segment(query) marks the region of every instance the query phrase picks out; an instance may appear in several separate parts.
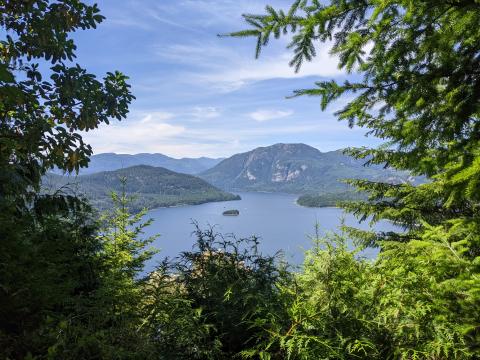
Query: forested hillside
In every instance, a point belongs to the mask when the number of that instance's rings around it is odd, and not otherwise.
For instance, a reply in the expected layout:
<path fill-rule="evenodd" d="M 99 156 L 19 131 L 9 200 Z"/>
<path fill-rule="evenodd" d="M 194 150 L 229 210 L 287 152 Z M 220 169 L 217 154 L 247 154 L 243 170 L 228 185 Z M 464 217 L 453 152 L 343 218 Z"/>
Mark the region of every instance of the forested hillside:
<path fill-rule="evenodd" d="M 132 210 L 139 210 L 145 208 L 151 208 L 184 205 L 192 205 L 215 201 L 238 200 L 238 196 L 220 190 L 195 176 L 177 173 L 164 168 L 141 165 L 118 170 L 96 173 L 91 175 L 73 176 L 62 176 L 48 173 L 43 180 L 43 189 L 50 193 L 61 191 L 68 194 L 86 197 L 96 209 L 106 210 L 113 206 L 111 195 L 112 191 L 119 193 L 123 191 L 128 195 L 133 197 L 130 206 Z"/>
<path fill-rule="evenodd" d="M 358 193 L 352 190 L 342 192 L 319 194 L 305 194 L 300 196 L 297 200 L 297 204 L 307 207 L 335 207 L 344 202 L 351 201 L 366 200 L 367 198 L 366 194 Z"/>

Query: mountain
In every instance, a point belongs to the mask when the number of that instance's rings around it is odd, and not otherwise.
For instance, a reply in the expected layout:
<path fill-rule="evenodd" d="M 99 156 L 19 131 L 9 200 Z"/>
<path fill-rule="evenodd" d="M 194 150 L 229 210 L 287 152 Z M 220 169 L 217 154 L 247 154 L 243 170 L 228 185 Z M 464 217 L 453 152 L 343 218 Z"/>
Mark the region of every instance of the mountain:
<path fill-rule="evenodd" d="M 111 206 L 110 191 L 118 192 L 122 192 L 122 185 L 121 178 L 126 178 L 126 193 L 135 196 L 133 209 L 137 210 L 144 207 L 151 208 L 191 204 L 199 204 L 208 202 L 234 200 L 239 199 L 238 196 L 225 192 L 192 175 L 177 173 L 164 168 L 140 165 L 118 170 L 101 172 L 89 175 L 73 176 L 64 176 L 53 174 L 47 174 L 43 180 L 43 190 L 51 193 L 60 189 L 65 192 L 84 196 L 89 199 L 94 206 L 100 209 L 105 209 Z"/>
<path fill-rule="evenodd" d="M 177 172 L 188 174 L 197 174 L 206 170 L 216 165 L 224 159 L 217 159 L 204 157 L 196 158 L 185 158 L 177 159 L 161 154 L 142 153 L 133 155 L 127 154 L 105 153 L 95 155 L 91 156 L 88 168 L 81 169 L 80 174 L 85 175 L 106 171 L 111 171 L 138 165 L 147 165 L 157 167 L 162 167 Z M 60 174 L 60 171 L 54 172 Z"/>
<path fill-rule="evenodd" d="M 380 166 L 363 167 L 365 160 L 358 160 L 343 154 L 341 150 L 322 153 L 317 149 L 304 144 L 277 144 L 267 147 L 260 147 L 248 152 L 235 155 L 222 161 L 212 168 L 203 172 L 199 176 L 214 185 L 227 190 L 285 192 L 301 194 L 322 194 L 349 191 L 349 187 L 338 180 L 346 178 L 360 178 L 393 182 L 401 182 L 414 181 L 414 178 L 405 173 L 387 169 Z"/>

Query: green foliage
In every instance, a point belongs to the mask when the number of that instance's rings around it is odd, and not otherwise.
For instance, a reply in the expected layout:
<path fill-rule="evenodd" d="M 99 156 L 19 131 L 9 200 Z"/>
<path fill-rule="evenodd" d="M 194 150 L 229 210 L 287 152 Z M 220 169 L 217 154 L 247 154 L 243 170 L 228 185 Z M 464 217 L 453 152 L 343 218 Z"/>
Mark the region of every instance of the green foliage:
<path fill-rule="evenodd" d="M 121 278 L 123 277 L 129 281 L 136 278 L 143 269 L 144 263 L 150 259 L 156 252 L 155 250 L 145 250 L 145 248 L 155 240 L 156 236 L 145 238 L 143 236 L 143 229 L 151 224 L 152 218 L 142 223 L 142 218 L 148 213 L 146 208 L 132 216 L 129 211 L 129 204 L 134 200 L 126 194 L 126 188 L 127 182 L 126 178 L 119 179 L 124 187 L 119 195 L 113 191 L 111 195 L 114 204 L 113 208 L 105 213 L 100 219 L 102 226 L 100 230 L 99 239 L 102 246 L 102 255 L 104 264 L 112 271 L 112 276 Z"/>
<path fill-rule="evenodd" d="M 76 48 L 69 34 L 74 31 L 93 28 L 103 20 L 96 5 L 87 5 L 79 1 L 14 0 L 0 2 L 0 24 L 2 37 L 0 41 L 0 349 L 2 358 L 77 358 L 74 347 L 62 356 L 55 356 L 64 337 L 75 327 L 81 328 L 85 337 L 73 336 L 79 347 L 87 347 L 86 341 L 90 335 L 86 325 L 97 307 L 93 299 L 101 285 L 102 263 L 98 256 L 102 246 L 97 239 L 98 225 L 91 207 L 79 198 L 57 194 L 47 195 L 39 193 L 41 175 L 54 166 L 67 171 L 73 171 L 87 165 L 91 148 L 82 141 L 79 131 L 88 131 L 115 118 L 120 120 L 126 116 L 129 104 L 133 99 L 124 75 L 118 72 L 107 73 L 101 81 L 73 62 Z"/>
<path fill-rule="evenodd" d="M 215 326 L 205 322 L 202 309 L 195 307 L 192 300 L 184 290 L 183 286 L 178 280 L 178 275 L 171 272 L 171 264 L 165 261 L 150 276 L 144 287 L 142 302 L 142 311 L 143 317 L 142 330 L 150 334 L 150 341 L 152 349 L 151 358 L 170 360 L 171 359 L 214 359 L 220 357 L 220 342 L 211 338 Z"/>
<path fill-rule="evenodd" d="M 285 358 L 300 359 L 316 359 L 383 358 L 381 344 L 386 339 L 387 331 L 376 325 L 372 317 L 374 310 L 372 306 L 375 298 L 371 288 L 371 282 L 374 278 L 373 265 L 365 260 L 356 258 L 356 251 L 348 251 L 345 237 L 330 233 L 324 238 L 314 237 L 314 247 L 306 253 L 305 260 L 300 272 L 295 275 L 295 287 L 284 288 L 284 295 L 290 297 L 292 301 L 288 305 L 288 318 L 290 322 L 287 328 L 277 328 L 273 330 L 274 336 L 273 340 L 279 342 L 285 354 Z"/>
<path fill-rule="evenodd" d="M 258 247 L 259 243 L 256 237 L 242 239 L 216 234 L 213 228 L 203 231 L 197 228 L 197 243 L 194 251 L 182 253 L 173 266 L 179 284 L 194 307 L 200 309 L 204 322 L 213 326 L 209 339 L 212 344 L 220 349 L 215 358 L 231 358 L 247 348 L 256 346 L 264 335 L 262 329 L 270 313 L 282 317 L 279 312 L 281 301 L 276 284 L 286 281 L 289 276 L 284 267 L 277 264 L 277 256 L 265 256 L 260 253 Z"/>
<path fill-rule="evenodd" d="M 111 193 L 114 205 L 110 212 L 101 215 L 94 239 L 97 247 L 93 257 L 98 265 L 96 274 L 97 286 L 83 301 L 80 306 L 65 314 L 66 318 L 61 318 L 50 331 L 53 342 L 48 349 L 48 353 L 51 358 L 71 359 L 86 358 L 119 359 L 141 359 L 149 356 L 151 350 L 148 333 L 142 331 L 143 321 L 142 305 L 144 294 L 145 279 L 141 277 L 144 265 L 156 251 L 147 247 L 156 237 L 144 238 L 143 229 L 150 224 L 150 220 L 142 222 L 146 211 L 131 215 L 128 207 L 131 200 L 124 191 L 120 195 Z"/>
<path fill-rule="evenodd" d="M 38 199 L 33 210 L 27 214 L 23 213 L 15 218 L 15 223 L 2 221 L 7 227 L 1 227 L 2 238 L 1 244 L 0 329 L 0 353 L 2 358 L 21 359 L 29 353 L 33 355 L 46 354 L 65 324 L 76 314 L 76 310 L 84 306 L 88 298 L 98 288 L 100 264 L 95 256 L 99 249 L 99 245 L 95 238 L 97 227 L 91 215 L 91 208 L 74 198 L 55 198 L 47 197 Z"/>
<path fill-rule="evenodd" d="M 89 145 L 84 143 L 78 131 L 88 131 L 96 128 L 102 123 L 108 123 L 113 117 L 119 120 L 125 117 L 132 98 L 125 76 L 119 72 L 109 73 L 100 81 L 77 64 L 70 65 L 75 57 L 76 46 L 68 33 L 81 29 L 95 28 L 104 18 L 96 5 L 90 6 L 78 1 L 50 1 L 46 0 L 24 1 L 17 0 L 0 2 L 0 25 L 4 31 L 4 37 L 0 42 L 0 119 L 0 161 L 3 183 L 8 184 L 8 179 L 16 177 L 18 187 L 37 186 L 44 170 L 55 166 L 68 171 L 78 170 L 80 166 L 86 166 L 92 151 Z"/>
<path fill-rule="evenodd" d="M 188 204 L 192 205 L 215 201 L 237 200 L 241 197 L 223 191 L 192 175 L 181 174 L 162 168 L 141 165 L 114 171 L 102 172 L 95 174 L 72 177 L 47 174 L 42 180 L 42 190 L 50 193 L 62 188 L 62 191 L 86 197 L 98 209 L 107 210 L 113 205 L 110 194 L 112 190 L 120 192 L 124 186 L 126 193 L 135 196 L 129 207 L 134 211 L 139 211 L 145 208 L 151 208 L 182 205 Z M 127 180 L 125 184 L 121 183 L 123 178 Z"/>
<path fill-rule="evenodd" d="M 347 235 L 363 246 L 380 246 L 380 257 L 374 265 L 375 276 L 370 280 L 377 297 L 373 303 L 372 321 L 383 328 L 386 336 L 381 344 L 370 338 L 369 329 L 360 331 L 374 347 L 372 353 L 346 355 L 342 353 L 325 355 L 330 358 L 347 358 L 354 355 L 369 358 L 437 359 L 442 358 L 475 358 L 479 351 L 478 286 L 478 265 L 480 257 L 479 168 L 480 80 L 479 33 L 480 9 L 479 1 L 463 0 L 450 1 L 366 0 L 300 0 L 294 2 L 288 14 L 267 6 L 265 15 L 243 15 L 251 29 L 231 34 L 238 37 L 252 36 L 257 38 L 257 55 L 270 38 L 290 33 L 292 39 L 288 48 L 293 50 L 291 65 L 298 71 L 305 61 L 314 61 L 316 43 L 323 43 L 330 47 L 331 54 L 338 56 L 340 69 L 357 73 L 354 81 L 318 81 L 315 88 L 294 91 L 294 96 L 320 96 L 322 110 L 346 93 L 354 96 L 336 115 L 351 127 L 358 126 L 367 129 L 369 134 L 385 140 L 383 145 L 375 149 L 349 149 L 348 153 L 370 164 L 380 164 L 428 177 L 431 181 L 417 186 L 366 179 L 349 181 L 368 196 L 367 201 L 348 202 L 343 206 L 362 220 L 378 221 L 388 220 L 399 226 L 399 231 L 386 233 L 345 228 Z M 310 349 L 316 349 L 315 341 L 327 341 L 323 335 L 316 333 L 302 353 L 308 358 Z M 341 287 L 343 277 L 348 278 L 345 274 L 336 281 Z M 319 279 L 319 286 L 326 284 L 324 279 Z"/>
<path fill-rule="evenodd" d="M 467 216 L 464 221 L 478 223 L 477 174 L 478 120 L 479 116 L 478 103 L 480 95 L 478 88 L 478 40 L 480 36 L 476 29 L 480 14 L 476 2 L 469 1 L 441 2 L 427 0 L 415 2 L 397 0 L 371 1 L 356 0 L 342 1 L 332 0 L 326 4 L 307 0 L 294 2 L 288 17 L 268 7 L 266 15 L 244 15 L 247 22 L 255 27 L 256 35 L 266 44 L 265 38 L 272 36 L 272 29 L 295 33 L 289 48 L 294 48 L 293 65 L 299 68 L 304 61 L 313 60 L 314 53 L 311 49 L 315 42 L 331 41 L 331 53 L 339 56 L 339 67 L 364 75 L 360 81 L 340 84 L 334 81 L 319 82 L 316 89 L 299 90 L 294 94 L 320 96 L 323 109 L 334 100 L 348 93 L 353 93 L 356 97 L 337 113 L 339 119 L 348 121 L 349 125 L 364 127 L 371 134 L 386 140 L 385 145 L 377 149 L 351 149 L 350 153 L 359 158 L 366 158 L 368 164 L 382 164 L 430 177 L 433 182 L 416 187 L 402 186 L 389 186 L 363 181 L 354 182 L 361 190 L 372 191 L 371 203 L 352 205 L 347 209 L 376 219 L 396 217 L 395 221 L 414 234 L 423 221 L 429 222 L 429 215 L 438 211 L 437 221 L 447 222 L 451 219 Z M 408 222 L 402 215 L 406 202 L 422 208 Z M 241 36 L 246 35 L 241 32 L 230 35 Z"/>
<path fill-rule="evenodd" d="M 405 358 L 436 358 L 455 359 L 474 358 L 479 350 L 479 340 L 478 329 L 480 304 L 478 300 L 479 286 L 479 261 L 469 258 L 468 229 L 462 229 L 457 227 L 461 222 L 452 225 L 454 231 L 446 232 L 442 226 L 434 227 L 425 225 L 426 229 L 421 238 L 413 240 L 407 243 L 389 242 L 383 244 L 383 250 L 376 264 L 377 278 L 374 283 L 377 299 L 376 307 L 378 322 L 390 330 L 390 342 L 397 345 L 390 348 L 391 356 Z"/>
<path fill-rule="evenodd" d="M 297 199 L 297 203 L 302 206 L 309 207 L 333 207 L 337 206 L 342 202 L 358 200 L 365 200 L 366 196 L 356 192 L 352 191 L 345 191 L 347 192 L 342 192 L 323 194 L 310 194 L 302 195 Z"/>
<path fill-rule="evenodd" d="M 419 185 L 356 179 L 349 182 L 368 195 L 368 200 L 348 203 L 344 206 L 365 221 L 391 220 L 405 231 L 380 233 L 344 227 L 345 233 L 320 239 L 318 233 L 302 267 L 293 273 L 274 256 L 263 256 L 258 250 L 258 238 L 238 239 L 198 229 L 196 248 L 160 265 L 155 272 L 142 279 L 143 264 L 154 254 L 148 247 L 154 238 L 144 238 L 144 211 L 132 216 L 129 209 L 128 183 L 120 181 L 120 195 L 113 194 L 113 209 L 100 218 L 83 199 L 67 195 L 43 195 L 39 192 L 41 175 L 54 166 L 71 172 L 87 164 L 91 149 L 83 143 L 77 131 L 93 129 L 112 118 L 122 119 L 132 98 L 123 75 L 109 72 L 102 83 L 78 66 L 70 66 L 76 47 L 67 34 L 77 29 L 94 28 L 103 18 L 95 7 L 77 1 L 0 1 L 0 25 L 6 32 L 0 46 L 0 356 L 9 359 L 223 359 L 227 358 L 286 359 L 477 359 L 480 351 L 479 162 L 478 148 L 480 80 L 479 68 L 480 12 L 478 1 L 335 0 L 325 3 L 315 0 L 297 0 L 287 13 L 267 6 L 267 14 L 244 16 L 253 28 L 233 35 L 257 37 L 257 56 L 270 38 L 293 32 L 291 48 L 295 52 L 291 63 L 298 71 L 303 62 L 315 58 L 315 41 L 333 41 L 332 52 L 339 56 L 341 67 L 364 75 L 355 83 L 320 82 L 317 89 L 299 90 L 296 95 L 321 95 L 322 108 L 349 91 L 357 95 L 337 116 L 388 141 L 377 149 L 350 149 L 350 153 L 372 164 L 383 164 L 429 177 L 432 181 Z M 380 254 L 374 262 L 360 258 L 357 252 L 367 245 L 380 246 Z M 361 245 L 356 250 L 347 249 L 351 238 Z"/>
<path fill-rule="evenodd" d="M 324 238 L 314 237 L 314 247 L 308 251 L 303 265 L 290 282 L 276 285 L 280 291 L 281 307 L 271 307 L 269 316 L 263 327 L 265 333 L 264 340 L 253 349 L 242 351 L 245 358 L 260 356 L 271 359 L 460 359 L 475 358 L 479 348 L 472 347 L 478 340 L 479 303 L 477 299 L 479 288 L 479 262 L 462 259 L 462 254 L 467 249 L 464 241 L 450 243 L 444 239 L 449 237 L 441 228 L 429 227 L 422 240 L 416 240 L 406 243 L 393 242 L 383 243 L 384 250 L 376 261 L 368 261 L 357 256 L 359 249 L 348 250 L 346 235 L 328 234 Z"/>

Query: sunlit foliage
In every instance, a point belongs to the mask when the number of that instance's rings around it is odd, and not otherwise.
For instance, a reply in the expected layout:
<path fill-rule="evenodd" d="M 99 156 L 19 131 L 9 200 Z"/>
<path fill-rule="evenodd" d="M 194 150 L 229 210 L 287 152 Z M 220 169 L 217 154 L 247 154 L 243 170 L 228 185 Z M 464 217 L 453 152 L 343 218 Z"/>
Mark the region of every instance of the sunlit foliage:
<path fill-rule="evenodd" d="M 257 38 L 256 56 L 274 38 L 288 36 L 290 40 L 288 47 L 293 53 L 290 65 L 299 72 L 303 63 L 315 60 L 317 45 L 327 46 L 345 72 L 355 74 L 352 79 L 340 83 L 336 81 L 318 81 L 312 89 L 295 90 L 294 96 L 319 96 L 322 110 L 339 98 L 348 94 L 352 99 L 335 115 L 350 125 L 365 128 L 369 134 L 385 140 L 383 145 L 374 149 L 350 149 L 349 153 L 365 160 L 366 164 L 380 164 L 429 177 L 429 182 L 417 186 L 356 180 L 349 182 L 370 196 L 368 201 L 347 202 L 343 206 L 362 220 L 388 220 L 399 226 L 399 231 L 384 233 L 346 228 L 348 236 L 362 246 L 379 246 L 382 254 L 375 265 L 379 278 L 372 289 L 380 298 L 380 302 L 374 302 L 376 316 L 383 315 L 382 325 L 391 333 L 384 343 L 387 353 L 379 352 L 380 356 L 396 358 L 462 358 L 471 356 L 480 350 L 480 304 L 479 289 L 480 231 L 479 194 L 480 68 L 479 43 L 480 2 L 469 0 L 440 1 L 366 0 L 297 0 L 287 12 L 267 6 L 265 15 L 243 15 L 250 28 L 229 35 Z"/>

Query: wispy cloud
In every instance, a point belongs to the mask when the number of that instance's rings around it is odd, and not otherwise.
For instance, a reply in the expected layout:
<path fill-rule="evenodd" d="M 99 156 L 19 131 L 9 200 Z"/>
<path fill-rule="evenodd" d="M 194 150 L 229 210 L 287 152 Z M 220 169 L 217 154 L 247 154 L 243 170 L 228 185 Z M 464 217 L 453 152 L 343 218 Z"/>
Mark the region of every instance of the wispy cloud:
<path fill-rule="evenodd" d="M 298 120 L 290 125 L 276 126 L 271 126 L 267 119 L 271 119 L 289 116 L 294 112 L 290 110 L 259 110 L 249 115 L 257 118 L 258 126 L 242 126 L 240 113 L 236 122 L 204 122 L 200 124 L 193 122 L 181 122 L 183 115 L 159 111 L 133 113 L 127 121 L 103 126 L 95 131 L 91 131 L 83 134 L 85 140 L 92 145 L 96 153 L 109 152 L 125 153 L 158 152 L 176 157 L 191 156 L 229 156 L 240 151 L 247 151 L 260 145 L 268 145 L 275 142 L 282 141 L 287 137 L 293 139 L 286 141 L 298 142 L 303 136 L 320 133 L 329 138 L 342 131 L 345 125 L 330 121 L 325 122 L 319 121 L 311 122 Z"/>
<path fill-rule="evenodd" d="M 249 116 L 254 120 L 260 122 L 262 122 L 274 119 L 284 118 L 289 116 L 293 114 L 293 110 L 257 110 L 257 111 L 250 113 Z"/>
<path fill-rule="evenodd" d="M 153 112 L 145 114 L 134 114 L 126 122 L 112 123 L 108 126 L 104 125 L 94 131 L 85 132 L 83 136 L 86 141 L 94 147 L 96 153 L 107 152 L 134 153 L 138 153 L 140 148 L 143 151 L 150 151 L 155 149 L 155 145 L 167 140 L 176 138 L 185 132 L 186 128 L 182 125 L 172 125 L 165 120 L 173 118 L 173 114 L 161 112 Z"/>
<path fill-rule="evenodd" d="M 150 0 L 150 10 L 158 11 L 165 15 L 172 16 L 196 14 L 189 19 L 189 23 L 201 27 L 208 28 L 214 26 L 228 26 L 243 24 L 243 19 L 241 15 L 245 13 L 265 13 L 266 2 L 255 0 L 169 0 L 171 1 L 164 0 L 160 2 L 157 0 Z M 272 0 L 279 6 L 285 7 L 288 4 L 289 0 Z"/>
<path fill-rule="evenodd" d="M 205 107 L 197 106 L 196 105 L 190 115 L 197 119 L 210 119 L 219 117 L 221 114 L 221 112 L 218 108 L 210 106 Z"/>
<path fill-rule="evenodd" d="M 345 124 L 336 122 L 332 113 L 345 103 L 339 101 L 322 114 L 316 99 L 297 98 L 286 102 L 285 98 L 293 89 L 311 86 L 315 79 L 345 77 L 345 73 L 337 68 L 338 59 L 329 55 L 329 44 L 319 45 L 316 58 L 310 63 L 305 63 L 298 75 L 288 64 L 292 54 L 286 48 L 288 37 L 270 43 L 258 60 L 254 59 L 255 39 L 218 38 L 216 34 L 239 30 L 246 27 L 241 17 L 241 13 L 263 13 L 265 4 L 269 3 L 276 8 L 287 8 L 292 0 L 102 0 L 101 7 L 107 20 L 92 37 L 78 31 L 79 59 L 97 74 L 117 68 L 128 75 L 137 100 L 133 103 L 128 120 L 102 127 L 85 135 L 85 140 L 93 146 L 95 152 L 162 152 L 172 156 L 225 156 L 278 142 L 332 143 L 338 140 L 339 147 L 356 144 L 351 138 L 364 139 L 361 131 L 349 130 Z M 124 53 L 127 42 L 131 51 Z"/>
<path fill-rule="evenodd" d="M 324 77 L 334 77 L 346 74 L 343 70 L 338 69 L 338 59 L 330 55 L 328 46 L 318 50 L 318 54 L 314 61 L 305 63 L 299 73 L 295 73 L 294 69 L 288 65 L 291 55 L 283 51 L 263 56 L 256 61 L 251 54 L 238 54 L 238 49 L 213 43 L 204 44 L 177 44 L 167 47 L 159 47 L 155 54 L 165 60 L 182 64 L 187 67 L 183 70 L 182 78 L 186 82 L 202 83 L 209 87 L 213 87 L 219 90 L 227 92 L 236 90 L 247 85 L 255 82 L 273 79 L 282 79 L 297 78 L 309 76 Z"/>
<path fill-rule="evenodd" d="M 122 0 L 121 6 L 114 7 L 107 18 L 109 24 L 135 27 L 145 30 L 152 30 L 156 24 L 162 23 L 168 26 L 190 32 L 202 33 L 208 29 L 217 26 L 226 28 L 233 25 L 240 26 L 243 22 L 242 13 L 260 13 L 264 12 L 265 6 L 261 1 L 255 0 L 144 0 Z M 114 0 L 104 0 L 108 2 Z M 119 3 L 115 0 L 115 5 Z M 127 13 L 123 10 L 128 9 Z"/>
<path fill-rule="evenodd" d="M 155 111 L 157 112 L 151 112 L 145 115 L 140 121 L 142 124 L 155 122 L 157 123 L 174 118 L 175 116 L 173 113 L 160 111 Z"/>

